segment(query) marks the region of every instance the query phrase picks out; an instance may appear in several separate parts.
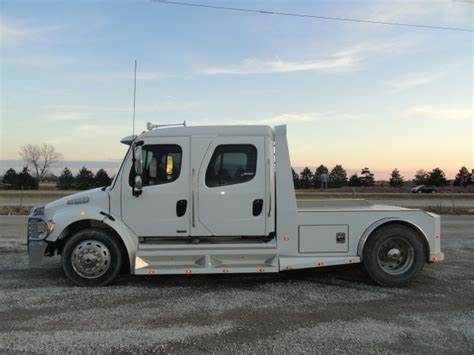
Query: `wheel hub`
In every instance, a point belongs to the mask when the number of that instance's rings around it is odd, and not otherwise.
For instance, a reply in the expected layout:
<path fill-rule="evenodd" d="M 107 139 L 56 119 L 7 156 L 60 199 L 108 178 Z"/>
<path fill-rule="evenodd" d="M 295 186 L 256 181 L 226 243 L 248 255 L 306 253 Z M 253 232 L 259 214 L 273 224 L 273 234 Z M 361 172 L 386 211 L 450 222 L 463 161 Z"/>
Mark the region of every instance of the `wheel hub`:
<path fill-rule="evenodd" d="M 111 257 L 109 249 L 101 242 L 96 240 L 87 240 L 78 244 L 73 251 L 71 260 L 73 268 L 77 274 L 78 274 L 82 277 L 91 279 L 100 277 L 109 269 Z"/>
<path fill-rule="evenodd" d="M 400 256 L 400 250 L 395 248 L 391 249 L 390 249 L 387 254 L 388 258 L 392 259 L 393 260 L 397 260 Z"/>
<path fill-rule="evenodd" d="M 377 261 L 380 267 L 387 273 L 393 275 L 397 275 L 402 274 L 412 266 L 415 258 L 414 250 L 411 244 L 405 239 L 401 237 L 391 237 L 384 241 L 379 247 L 377 255 Z"/>

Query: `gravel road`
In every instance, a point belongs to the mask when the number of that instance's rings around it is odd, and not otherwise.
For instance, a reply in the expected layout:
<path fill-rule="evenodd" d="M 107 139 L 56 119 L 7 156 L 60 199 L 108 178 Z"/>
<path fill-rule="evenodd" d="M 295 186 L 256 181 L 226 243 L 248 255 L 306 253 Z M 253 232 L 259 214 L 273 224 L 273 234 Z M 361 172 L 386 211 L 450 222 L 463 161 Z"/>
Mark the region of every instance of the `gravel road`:
<path fill-rule="evenodd" d="M 442 216 L 442 242 L 446 262 L 427 266 L 411 287 L 400 289 L 387 289 L 372 284 L 364 273 L 356 267 L 338 267 L 273 274 L 257 275 L 121 276 L 113 286 L 98 288 L 80 288 L 72 286 L 62 274 L 59 257 L 50 258 L 42 269 L 29 270 L 24 235 L 27 220 L 23 217 L 0 216 L 0 352 L 61 353 L 65 352 L 215 353 L 398 353 L 474 353 L 474 218 L 470 216 Z"/>

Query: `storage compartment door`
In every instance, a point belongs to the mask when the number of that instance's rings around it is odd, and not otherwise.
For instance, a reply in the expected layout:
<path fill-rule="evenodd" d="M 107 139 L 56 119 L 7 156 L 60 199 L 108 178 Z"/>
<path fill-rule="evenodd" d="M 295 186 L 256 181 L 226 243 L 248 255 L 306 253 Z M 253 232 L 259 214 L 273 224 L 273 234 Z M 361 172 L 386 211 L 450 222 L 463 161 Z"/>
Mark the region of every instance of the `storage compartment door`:
<path fill-rule="evenodd" d="M 348 225 L 301 225 L 299 228 L 299 253 L 343 253 L 348 252 L 348 245 L 349 234 Z"/>

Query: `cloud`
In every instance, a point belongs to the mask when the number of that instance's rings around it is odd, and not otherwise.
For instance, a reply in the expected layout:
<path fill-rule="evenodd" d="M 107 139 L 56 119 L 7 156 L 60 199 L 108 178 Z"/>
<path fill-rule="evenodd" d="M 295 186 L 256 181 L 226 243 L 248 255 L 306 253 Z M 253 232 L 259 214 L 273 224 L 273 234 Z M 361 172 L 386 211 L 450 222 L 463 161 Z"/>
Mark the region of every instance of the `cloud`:
<path fill-rule="evenodd" d="M 349 56 L 344 56 L 324 59 L 320 59 L 300 61 L 284 61 L 280 60 L 264 61 L 253 59 L 247 59 L 237 66 L 223 67 L 210 67 L 199 70 L 199 74 L 206 75 L 242 75 L 257 74 L 282 73 L 304 71 L 331 71 L 345 69 L 352 67 L 355 64 Z"/>
<path fill-rule="evenodd" d="M 78 127 L 78 128 L 80 131 L 91 132 L 96 131 L 102 128 L 101 126 L 92 124 L 87 124 L 89 125 L 83 125 Z"/>
<path fill-rule="evenodd" d="M 90 120 L 97 118 L 104 118 L 108 116 L 131 114 L 133 110 L 131 103 L 130 106 L 102 106 L 80 105 L 46 105 L 45 108 L 48 113 L 44 117 L 46 121 L 53 122 L 67 121 Z M 139 105 L 135 108 L 137 113 L 180 112 L 188 112 L 208 105 L 208 103 L 204 101 L 185 101 L 174 98 L 167 98 L 152 104 Z"/>
<path fill-rule="evenodd" d="M 23 24 L 15 23 L 11 21 L 8 21 L 3 18 L 0 21 L 0 43 L 5 44 L 9 44 L 18 43 L 22 41 L 36 38 L 41 35 L 60 30 L 62 26 L 53 25 L 47 26 L 27 26 Z"/>
<path fill-rule="evenodd" d="M 472 119 L 473 113 L 471 109 L 447 108 L 437 108 L 430 106 L 417 106 L 415 107 L 411 107 L 403 111 L 398 115 L 403 118 L 420 118 L 424 119 L 445 120 L 450 120 L 448 121 L 457 120 Z"/>
<path fill-rule="evenodd" d="M 53 122 L 62 121 L 69 121 L 78 120 L 82 118 L 88 114 L 85 113 L 54 113 L 56 114 L 51 114 L 47 115 L 46 119 L 49 121 Z"/>
<path fill-rule="evenodd" d="M 392 81 L 388 83 L 392 87 L 397 90 L 401 90 L 413 87 L 429 84 L 433 82 L 443 78 L 447 76 L 462 65 L 465 63 L 458 61 L 438 69 L 437 71 L 431 73 L 427 72 L 424 73 L 406 76 Z"/>
<path fill-rule="evenodd" d="M 435 81 L 443 76 L 440 72 L 436 74 L 431 74 L 408 77 L 403 78 L 390 82 L 389 85 L 398 90 L 429 84 Z"/>
<path fill-rule="evenodd" d="M 381 42 L 370 41 L 362 42 L 344 49 L 341 49 L 329 55 L 323 57 L 298 61 L 288 61 L 279 59 L 273 60 L 245 59 L 240 64 L 220 67 L 216 66 L 203 68 L 198 70 L 198 74 L 205 75 L 244 75 L 259 74 L 284 73 L 306 71 L 333 72 L 344 72 L 358 67 L 362 61 L 372 54 L 381 53 L 397 54 L 413 46 L 419 39 L 413 36 L 409 38 L 401 38 L 389 40 Z"/>
<path fill-rule="evenodd" d="M 300 123 L 321 121 L 358 120 L 367 116 L 365 115 L 359 114 L 338 113 L 330 111 L 328 112 L 319 112 L 291 113 L 285 113 L 271 117 L 254 120 L 240 121 L 235 122 L 241 124 L 256 124 L 273 125 L 277 124 Z"/>

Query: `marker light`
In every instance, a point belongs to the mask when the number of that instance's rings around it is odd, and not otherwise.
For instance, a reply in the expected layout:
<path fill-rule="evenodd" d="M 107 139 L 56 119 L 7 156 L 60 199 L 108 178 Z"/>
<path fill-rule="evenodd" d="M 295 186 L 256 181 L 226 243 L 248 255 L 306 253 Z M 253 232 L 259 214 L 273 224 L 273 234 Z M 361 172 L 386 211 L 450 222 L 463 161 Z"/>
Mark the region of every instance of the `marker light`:
<path fill-rule="evenodd" d="M 324 262 L 319 262 L 318 265 L 319 266 L 321 267 L 324 266 Z"/>
<path fill-rule="evenodd" d="M 155 274 L 155 270 L 154 269 L 150 269 L 148 272 L 149 275 L 154 275 Z"/>
<path fill-rule="evenodd" d="M 433 262 L 439 262 L 440 261 L 440 257 L 438 256 L 433 256 L 432 259 Z"/>
<path fill-rule="evenodd" d="M 292 266 L 289 265 L 285 268 L 288 270 L 292 270 L 293 269 Z"/>
<path fill-rule="evenodd" d="M 289 237 L 288 236 L 284 236 L 283 239 L 284 241 L 288 241 L 289 239 Z"/>
<path fill-rule="evenodd" d="M 82 210 L 81 212 L 80 210 L 80 216 L 82 217 L 86 215 L 86 212 Z"/>
<path fill-rule="evenodd" d="M 225 268 L 223 270 L 224 273 L 228 273 L 229 271 L 229 269 Z"/>
<path fill-rule="evenodd" d="M 265 272 L 265 270 L 262 266 L 262 268 L 259 268 L 259 272 Z"/>
<path fill-rule="evenodd" d="M 186 269 L 186 271 L 184 271 L 188 274 L 191 274 L 192 272 L 192 270 L 190 269 Z"/>
<path fill-rule="evenodd" d="M 48 225 L 48 232 L 51 233 L 55 230 L 55 226 L 56 226 L 54 222 L 49 222 Z"/>

